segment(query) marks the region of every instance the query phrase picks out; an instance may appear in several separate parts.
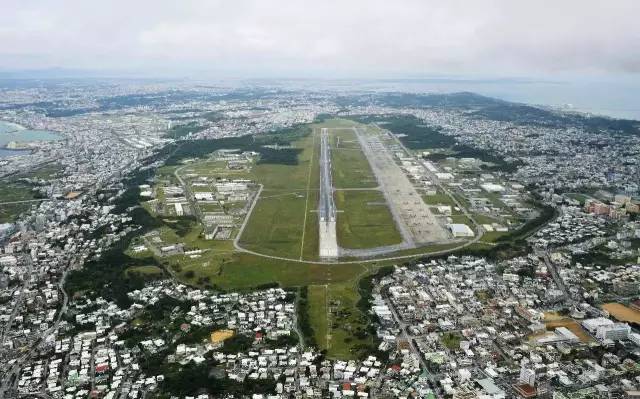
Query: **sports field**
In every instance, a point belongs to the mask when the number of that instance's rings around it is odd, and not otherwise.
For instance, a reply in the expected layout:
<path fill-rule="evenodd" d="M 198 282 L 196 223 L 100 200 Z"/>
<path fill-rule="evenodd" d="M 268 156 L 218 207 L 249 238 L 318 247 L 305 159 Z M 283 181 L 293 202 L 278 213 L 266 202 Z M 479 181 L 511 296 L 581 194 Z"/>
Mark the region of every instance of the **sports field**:
<path fill-rule="evenodd" d="M 545 325 L 547 331 L 552 331 L 559 327 L 564 327 L 568 329 L 573 333 L 579 338 L 581 342 L 589 342 L 594 340 L 581 326 L 578 322 L 573 319 L 562 316 L 554 312 L 546 312 L 543 321 Z"/>
<path fill-rule="evenodd" d="M 602 308 L 619 321 L 636 323 L 640 323 L 640 311 L 638 311 L 622 304 L 618 303 L 609 303 L 602 305 Z"/>

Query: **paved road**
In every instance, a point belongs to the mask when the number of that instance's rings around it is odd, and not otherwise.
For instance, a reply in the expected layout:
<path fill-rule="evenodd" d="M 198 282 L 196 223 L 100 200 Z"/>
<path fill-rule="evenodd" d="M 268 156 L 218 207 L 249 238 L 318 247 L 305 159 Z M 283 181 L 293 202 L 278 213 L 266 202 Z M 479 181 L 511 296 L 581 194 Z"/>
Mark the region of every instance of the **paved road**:
<path fill-rule="evenodd" d="M 557 269 L 555 263 L 550 259 L 548 250 L 543 252 L 536 252 L 536 254 L 542 258 L 553 279 L 555 284 L 557 288 L 563 292 L 563 296 L 562 300 L 565 306 L 570 306 L 575 305 L 576 301 L 572 297 Z"/>
<path fill-rule="evenodd" d="M 319 255 L 321 259 L 335 259 L 339 257 L 340 251 L 337 240 L 337 212 L 334 200 L 334 189 L 332 181 L 332 172 L 330 147 L 328 139 L 328 128 L 321 128 L 321 134 L 320 155 L 319 160 L 320 176 L 318 212 L 318 223 Z"/>
<path fill-rule="evenodd" d="M 248 211 L 246 214 L 242 224 L 233 242 L 235 248 L 244 252 L 251 252 L 246 250 L 239 245 L 239 242 L 247 225 L 249 220 L 263 190 L 264 186 L 260 183 L 258 191 L 255 195 Z"/>

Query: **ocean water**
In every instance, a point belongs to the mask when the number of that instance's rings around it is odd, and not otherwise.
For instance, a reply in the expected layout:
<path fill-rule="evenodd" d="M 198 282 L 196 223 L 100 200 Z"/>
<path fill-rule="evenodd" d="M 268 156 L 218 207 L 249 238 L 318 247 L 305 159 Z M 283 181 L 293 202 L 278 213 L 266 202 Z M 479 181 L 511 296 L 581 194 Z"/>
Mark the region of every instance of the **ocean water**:
<path fill-rule="evenodd" d="M 55 141 L 64 138 L 60 135 L 50 131 L 38 130 L 24 129 L 13 124 L 2 121 L 0 121 L 0 158 L 4 158 L 15 155 L 23 154 L 29 151 L 21 150 L 10 150 L 5 148 L 8 143 L 12 141 L 22 142 L 45 141 Z"/>
<path fill-rule="evenodd" d="M 0 148 L 0 159 L 23 154 L 27 154 L 31 151 L 27 150 L 9 150 L 4 148 Z"/>
<path fill-rule="evenodd" d="M 562 80 L 548 81 L 495 79 L 497 80 L 451 79 L 414 79 L 365 81 L 364 85 L 368 90 L 383 91 L 392 91 L 422 93 L 446 93 L 466 91 L 514 102 L 536 105 L 548 106 L 572 111 L 576 111 L 616 118 L 640 120 L 640 81 L 633 80 L 587 81 Z"/>

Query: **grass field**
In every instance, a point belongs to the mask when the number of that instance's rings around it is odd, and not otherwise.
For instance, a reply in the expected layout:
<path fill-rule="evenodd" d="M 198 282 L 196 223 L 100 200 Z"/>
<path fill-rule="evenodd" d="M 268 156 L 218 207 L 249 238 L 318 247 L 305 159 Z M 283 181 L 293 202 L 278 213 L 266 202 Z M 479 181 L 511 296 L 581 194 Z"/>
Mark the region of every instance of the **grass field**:
<path fill-rule="evenodd" d="M 496 241 L 500 238 L 509 234 L 508 232 L 501 232 L 494 231 L 490 232 L 485 232 L 482 237 L 482 242 L 492 243 Z"/>
<path fill-rule="evenodd" d="M 31 188 L 25 184 L 14 182 L 10 182 L 0 181 L 0 203 L 7 202 L 27 200 L 31 200 L 35 198 L 34 193 Z M 34 203 L 20 203 L 18 204 L 0 204 L 0 223 L 13 222 L 22 213 L 30 209 Z"/>
<path fill-rule="evenodd" d="M 319 199 L 320 171 L 319 166 L 320 149 L 319 130 L 314 128 L 311 143 L 312 147 L 310 157 L 310 163 L 307 169 L 307 180 L 306 184 L 307 194 L 305 201 L 305 216 L 302 222 L 304 228 L 301 243 L 300 258 L 307 260 L 317 260 L 319 255 L 319 244 L 318 217 L 317 210 Z M 307 156 L 308 151 L 302 154 Z"/>
<path fill-rule="evenodd" d="M 318 166 L 319 146 L 316 129 L 313 133 L 294 143 L 295 146 L 304 149 L 299 156 L 297 165 L 283 165 L 263 164 L 255 166 L 249 177 L 263 184 L 264 188 L 262 194 L 258 200 L 240 242 L 246 248 L 262 253 L 297 259 L 316 260 L 318 255 L 317 218 L 316 212 L 318 200 L 319 170 Z"/>
<path fill-rule="evenodd" d="M 455 202 L 445 193 L 438 190 L 435 195 L 424 195 L 423 198 L 424 202 L 429 205 L 449 205 L 453 207 L 456 206 Z"/>
<path fill-rule="evenodd" d="M 328 328 L 327 305 L 329 296 L 328 293 L 328 285 L 312 285 L 308 287 L 309 313 L 309 317 L 314 333 L 315 341 L 319 348 L 326 349 L 328 340 Z"/>
<path fill-rule="evenodd" d="M 241 245 L 246 248 L 257 252 L 291 258 L 298 258 L 300 254 L 306 198 L 303 192 L 296 192 L 291 195 L 284 195 L 259 198 L 248 224 L 242 236 Z"/>
<path fill-rule="evenodd" d="M 331 335 L 326 349 L 334 357 L 350 359 L 353 358 L 361 357 L 375 344 L 371 335 L 367 335 L 366 331 L 369 327 L 369 319 L 361 312 L 357 306 L 360 297 L 358 293 L 357 286 L 359 279 L 365 275 L 374 271 L 378 267 L 374 266 L 369 266 L 369 268 L 364 268 L 360 275 L 348 281 L 333 284 L 329 286 L 329 304 L 330 308 L 329 321 L 331 326 L 330 331 Z"/>
<path fill-rule="evenodd" d="M 459 215 L 451 215 L 450 218 L 451 218 L 453 223 L 460 223 L 465 224 L 472 228 L 473 228 L 473 224 L 472 222 L 466 215 L 462 214 L 457 214 Z"/>
<path fill-rule="evenodd" d="M 396 228 L 393 218 L 382 193 L 378 191 L 337 191 L 335 198 L 338 211 L 337 224 L 337 230 L 338 242 L 341 247 L 354 249 L 375 247 L 400 243 L 402 239 Z"/>
<path fill-rule="evenodd" d="M 459 333 L 455 332 L 448 332 L 443 334 L 440 338 L 443 345 L 444 346 L 450 350 L 459 350 L 460 348 L 460 343 L 462 339 L 462 337 Z"/>
<path fill-rule="evenodd" d="M 591 198 L 589 195 L 580 193 L 567 193 L 566 196 L 570 198 L 580 202 L 582 204 L 584 204 L 587 199 Z"/>
<path fill-rule="evenodd" d="M 292 143 L 294 147 L 304 150 L 298 156 L 298 163 L 294 165 L 270 164 L 258 164 L 254 166 L 247 177 L 261 183 L 266 191 L 274 190 L 287 191 L 306 190 L 309 179 L 310 168 L 313 168 L 312 160 L 315 156 L 319 142 L 316 137 L 317 133 L 314 129 L 313 133 L 306 136 Z M 315 165 L 317 168 L 317 161 Z M 317 188 L 317 186 L 312 187 Z"/>
<path fill-rule="evenodd" d="M 53 163 L 49 163 L 51 164 L 42 165 L 28 172 L 16 174 L 15 177 L 20 178 L 40 179 L 44 180 L 48 180 L 58 175 L 63 171 L 63 167 L 59 164 Z"/>
<path fill-rule="evenodd" d="M 361 148 L 356 135 L 354 131 L 350 129 L 331 130 L 330 142 L 331 150 L 333 186 L 339 189 L 346 188 L 372 188 L 377 186 L 378 184 L 367 159 Z"/>

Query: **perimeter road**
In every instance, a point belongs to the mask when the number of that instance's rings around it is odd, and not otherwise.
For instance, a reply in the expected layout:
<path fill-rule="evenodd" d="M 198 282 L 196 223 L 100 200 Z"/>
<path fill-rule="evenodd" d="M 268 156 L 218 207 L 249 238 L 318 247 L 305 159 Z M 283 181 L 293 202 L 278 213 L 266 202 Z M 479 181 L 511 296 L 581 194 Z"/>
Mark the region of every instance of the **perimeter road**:
<path fill-rule="evenodd" d="M 239 244 L 240 239 L 246 227 L 259 198 L 264 186 L 260 183 L 258 192 L 256 193 L 251 206 L 246 214 L 243 222 L 233 242 L 235 248 L 242 251 L 246 252 L 250 252 L 241 247 Z"/>

